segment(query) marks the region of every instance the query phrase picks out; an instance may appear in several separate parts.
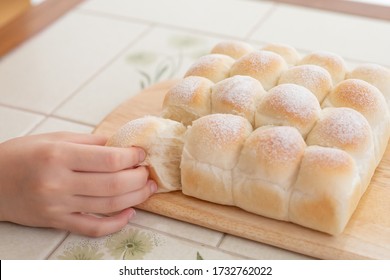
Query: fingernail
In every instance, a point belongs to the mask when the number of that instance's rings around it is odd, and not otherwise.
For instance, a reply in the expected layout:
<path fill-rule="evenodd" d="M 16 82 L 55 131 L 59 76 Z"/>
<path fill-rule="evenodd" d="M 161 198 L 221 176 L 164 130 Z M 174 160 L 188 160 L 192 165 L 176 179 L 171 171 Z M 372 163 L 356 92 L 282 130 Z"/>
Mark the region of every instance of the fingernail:
<path fill-rule="evenodd" d="M 157 185 L 154 181 L 150 180 L 150 184 L 149 182 L 150 186 L 151 192 L 154 193 L 156 192 L 158 187 L 157 186 Z"/>
<path fill-rule="evenodd" d="M 141 148 L 137 149 L 139 150 L 139 163 L 143 162 L 145 160 L 146 156 L 146 155 L 145 151 Z"/>

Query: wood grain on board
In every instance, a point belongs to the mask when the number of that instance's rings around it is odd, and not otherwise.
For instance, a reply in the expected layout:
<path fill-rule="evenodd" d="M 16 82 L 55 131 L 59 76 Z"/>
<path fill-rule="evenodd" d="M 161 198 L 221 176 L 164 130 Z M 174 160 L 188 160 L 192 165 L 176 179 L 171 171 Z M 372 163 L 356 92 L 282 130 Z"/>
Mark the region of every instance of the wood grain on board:
<path fill-rule="evenodd" d="M 252 214 L 235 207 L 219 205 L 183 195 L 180 191 L 154 195 L 142 204 L 138 208 L 169 217 L 241 237 L 268 244 L 321 259 L 390 259 L 390 149 L 389 145 L 382 161 L 379 165 L 368 189 L 362 198 L 345 231 L 340 236 L 332 236 L 296 225 L 291 223 L 275 220 Z M 123 103 L 104 119 L 102 123 L 97 126 L 94 133 L 110 136 L 125 123 L 133 119 L 148 115 L 159 115 L 166 92 L 176 81 L 165 81 L 149 88 Z"/>

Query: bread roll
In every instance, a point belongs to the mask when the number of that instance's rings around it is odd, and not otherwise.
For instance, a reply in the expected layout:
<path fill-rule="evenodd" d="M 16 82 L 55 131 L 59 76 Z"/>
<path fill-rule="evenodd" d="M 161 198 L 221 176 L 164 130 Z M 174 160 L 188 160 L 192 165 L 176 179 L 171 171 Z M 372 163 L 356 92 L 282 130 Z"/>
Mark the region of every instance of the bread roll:
<path fill-rule="evenodd" d="M 180 174 L 180 163 L 183 145 L 183 139 L 186 128 L 180 123 L 175 121 L 152 116 L 147 116 L 142 118 L 136 119 L 129 122 L 120 128 L 106 143 L 107 146 L 122 147 L 130 147 L 135 146 L 143 148 L 147 153 L 146 160 L 140 165 L 145 165 L 149 167 L 150 173 L 150 177 L 155 180 L 158 186 L 158 192 L 165 192 L 179 190 L 181 189 Z"/>
<path fill-rule="evenodd" d="M 321 67 L 316 65 L 302 65 L 296 66 L 290 68 L 282 74 L 277 84 L 283 84 L 290 83 L 299 85 L 304 87 L 311 91 L 316 97 L 320 103 L 321 103 L 332 88 L 332 79 L 328 71 Z"/>
<path fill-rule="evenodd" d="M 318 51 L 309 54 L 304 57 L 297 65 L 312 64 L 317 65 L 322 67 L 328 71 L 332 78 L 333 85 L 335 85 L 344 79 L 347 71 L 346 65 L 342 57 L 336 54 L 329 52 L 322 51 Z"/>
<path fill-rule="evenodd" d="M 255 50 L 248 44 L 236 41 L 226 41 L 216 45 L 210 54 L 202 57 L 191 66 L 182 80 L 168 91 L 164 100 L 162 116 L 173 120 L 150 116 L 129 122 L 110 138 L 106 145 L 124 147 L 139 146 L 145 149 L 148 156 L 143 164 L 149 166 L 151 177 L 157 181 L 161 191 L 182 190 L 183 194 L 215 203 L 240 207 L 249 212 L 280 220 L 289 221 L 316 230 L 335 235 L 342 232 L 365 191 L 383 155 L 390 137 L 390 69 L 372 64 L 363 64 L 348 73 L 343 59 L 338 55 L 327 52 L 313 52 L 300 59 L 298 52 L 290 46 L 275 44 L 266 45 L 260 50 Z"/>
<path fill-rule="evenodd" d="M 264 51 L 258 50 L 245 55 L 236 61 L 232 66 L 230 74 L 231 76 L 238 75 L 245 75 L 250 76 L 260 81 L 265 90 L 268 90 L 276 85 L 281 73 L 287 69 L 287 65 L 284 59 L 279 55 L 273 52 L 268 51 Z"/>
<path fill-rule="evenodd" d="M 194 120 L 200 117 L 211 113 L 211 88 L 215 84 L 206 78 L 195 76 L 190 76 L 181 80 L 167 92 L 164 99 L 162 117 L 181 122 L 186 126 L 190 125 Z"/>
<path fill-rule="evenodd" d="M 213 86 L 211 98 L 211 103 L 212 113 L 227 113 L 239 115 L 247 119 L 254 127 L 255 121 L 256 104 L 258 104 L 260 100 L 266 93 L 259 81 L 249 76 L 243 76 L 237 75 L 219 82 Z"/>
<path fill-rule="evenodd" d="M 315 123 L 319 116 L 321 109 L 317 99 L 309 90 L 301 86 L 293 84 L 281 84 L 271 89 L 260 102 L 257 109 L 255 119 L 255 127 L 266 125 L 275 125 L 292 126 L 298 129 L 301 134 L 305 137 Z"/>
<path fill-rule="evenodd" d="M 253 51 L 255 49 L 249 44 L 244 42 L 238 41 L 223 41 L 214 46 L 214 47 L 211 51 L 211 53 L 215 54 L 222 54 L 227 55 L 235 59 L 237 59 Z"/>
<path fill-rule="evenodd" d="M 379 89 L 382 93 L 387 101 L 389 107 L 390 105 L 390 69 L 383 67 L 383 66 L 371 63 L 367 63 L 361 65 L 357 67 L 351 72 L 347 73 L 346 78 L 351 79 L 360 79 L 365 81 L 373 85 Z"/>
<path fill-rule="evenodd" d="M 284 58 L 288 65 L 295 65 L 300 60 L 300 56 L 296 49 L 291 46 L 283 44 L 278 44 L 272 43 L 274 44 L 268 44 L 261 48 L 261 50 L 270 51 L 278 54 Z"/>
<path fill-rule="evenodd" d="M 388 106 L 384 97 L 376 87 L 362 80 L 356 79 L 348 79 L 341 82 L 333 89 L 324 103 L 323 106 L 344 107 L 348 107 L 354 109 L 362 114 L 368 121 L 373 132 L 374 141 L 376 154 L 376 158 L 379 163 L 387 146 L 388 140 L 390 136 L 390 115 Z"/>
<path fill-rule="evenodd" d="M 213 114 L 196 119 L 186 132 L 181 165 L 181 172 L 182 190 L 184 194 L 208 201 L 228 205 L 234 205 L 232 193 L 232 170 L 236 165 L 243 145 L 246 139 L 252 131 L 252 127 L 248 121 L 244 118 L 239 116 L 228 114 Z"/>
<path fill-rule="evenodd" d="M 233 193 L 235 205 L 250 212 L 280 220 L 288 220 L 288 208 L 291 188 L 296 176 L 306 145 L 301 135 L 295 128 L 287 126 L 264 126 L 256 129 L 247 139 L 245 143 L 238 162 L 233 174 Z"/>
<path fill-rule="evenodd" d="M 375 152 L 371 127 L 368 122 L 362 114 L 352 109 L 343 107 L 337 108 L 333 108 L 329 107 L 322 110 L 320 118 L 312 130 L 308 135 L 306 141 L 307 145 L 315 145 L 338 148 L 345 151 L 351 155 L 354 159 L 358 168 L 360 177 L 364 188 L 361 193 L 363 193 L 369 182 L 377 165 L 376 162 Z"/>
<path fill-rule="evenodd" d="M 229 77 L 231 67 L 235 61 L 234 59 L 229 56 L 221 54 L 209 54 L 199 58 L 195 63 L 191 65 L 187 72 L 186 71 L 185 77 L 192 76 L 199 76 L 207 78 L 215 83 L 220 81 L 228 77 Z"/>
<path fill-rule="evenodd" d="M 341 233 L 345 227 L 357 205 L 361 195 L 360 190 L 360 181 L 355 162 L 349 154 L 341 150 L 333 148 L 316 146 L 309 146 L 305 151 L 299 171 L 298 176 L 293 188 L 288 211 L 290 221 L 314 229 L 334 235 Z"/>

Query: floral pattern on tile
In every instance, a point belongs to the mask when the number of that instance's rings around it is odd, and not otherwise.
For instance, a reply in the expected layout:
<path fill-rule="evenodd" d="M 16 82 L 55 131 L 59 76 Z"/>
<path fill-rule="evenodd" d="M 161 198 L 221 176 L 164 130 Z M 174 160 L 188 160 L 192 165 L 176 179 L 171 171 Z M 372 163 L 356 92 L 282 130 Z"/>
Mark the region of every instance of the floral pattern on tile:
<path fill-rule="evenodd" d="M 106 244 L 105 244 L 110 254 L 116 259 L 121 259 L 125 260 L 134 259 L 143 259 L 144 255 L 151 252 L 154 246 L 158 246 L 158 243 L 155 238 L 151 234 L 134 229 L 128 229 L 116 235 L 111 235 L 107 240 Z"/>
<path fill-rule="evenodd" d="M 88 244 L 75 244 L 69 249 L 65 250 L 62 254 L 62 255 L 58 256 L 58 259 L 63 260 L 98 260 L 103 259 L 104 254 L 101 252 L 99 247 L 95 245 L 90 244 L 86 243 Z"/>
<path fill-rule="evenodd" d="M 100 238 L 91 238 L 73 235 L 69 239 L 67 243 L 65 240 L 65 245 L 60 253 L 56 254 L 55 258 L 62 260 L 92 260 L 107 259 L 130 260 L 140 260 L 144 259 L 145 255 L 149 254 L 157 247 L 164 244 L 164 239 L 158 234 L 128 226 L 116 233 Z"/>
<path fill-rule="evenodd" d="M 140 89 L 143 89 L 164 80 L 170 79 L 179 76 L 179 70 L 183 68 L 184 60 L 184 56 L 194 61 L 199 57 L 208 53 L 209 49 L 204 45 L 208 45 L 206 41 L 200 37 L 197 37 L 185 34 L 174 34 L 167 38 L 165 43 L 168 45 L 173 52 L 172 54 L 161 54 L 156 47 L 155 51 L 146 50 L 138 51 L 137 50 L 130 53 L 126 56 L 127 63 L 133 67 L 137 73 Z"/>
<path fill-rule="evenodd" d="M 133 45 L 125 51 L 103 71 L 83 87 L 76 95 L 71 98 L 54 113 L 56 116 L 92 125 L 96 125 L 102 121 L 102 119 L 124 101 L 137 93 L 144 88 L 159 81 L 175 78 L 182 77 L 190 65 L 199 57 L 209 52 L 213 45 L 222 39 L 212 37 L 159 27 L 152 29 Z"/>
<path fill-rule="evenodd" d="M 119 232 L 99 238 L 91 238 L 74 234 L 70 234 L 50 257 L 50 259 L 65 260 L 98 260 L 102 259 L 109 260 L 137 260 L 160 259 L 187 259 L 192 260 L 215 259 L 241 259 L 242 257 L 233 253 L 223 252 L 219 250 L 215 247 L 206 245 L 144 228 L 139 227 L 129 224 Z"/>

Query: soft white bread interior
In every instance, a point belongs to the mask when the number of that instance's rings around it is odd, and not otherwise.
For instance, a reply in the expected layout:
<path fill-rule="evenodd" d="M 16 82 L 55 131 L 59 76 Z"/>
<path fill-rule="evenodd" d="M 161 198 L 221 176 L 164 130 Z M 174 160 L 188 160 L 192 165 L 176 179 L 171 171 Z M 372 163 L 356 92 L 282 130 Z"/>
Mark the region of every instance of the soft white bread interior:
<path fill-rule="evenodd" d="M 288 66 L 284 59 L 278 54 L 268 51 L 257 50 L 247 54 L 238 59 L 231 67 L 230 76 L 239 75 L 243 75 L 250 76 L 260 81 L 265 90 L 268 90 L 276 85 L 278 80 L 280 76 L 283 71 L 287 70 Z"/>
<path fill-rule="evenodd" d="M 261 50 L 270 51 L 278 54 L 284 58 L 288 65 L 296 65 L 301 58 L 300 55 L 297 51 L 296 49 L 289 45 L 284 44 L 280 44 L 273 43 L 269 44 L 268 44 L 261 48 Z"/>
<path fill-rule="evenodd" d="M 255 130 L 247 139 L 244 144 L 238 163 L 233 172 L 233 193 L 235 205 L 250 212 L 280 220 L 288 220 L 288 208 L 292 184 L 295 180 L 297 173 L 306 145 L 298 130 L 289 126 L 263 126 Z"/>
<path fill-rule="evenodd" d="M 315 96 L 307 88 L 294 84 L 281 84 L 270 89 L 266 95 L 262 98 L 257 107 L 255 118 L 255 127 L 258 127 L 266 125 L 277 125 L 292 126 L 298 129 L 304 138 L 314 125 L 319 117 L 321 110 L 320 104 Z"/>
<path fill-rule="evenodd" d="M 206 78 L 197 76 L 190 76 L 181 80 L 167 92 L 164 99 L 162 117 L 181 122 L 186 126 L 190 125 L 194 120 L 200 117 L 211 113 L 211 90 L 214 83 Z"/>
<path fill-rule="evenodd" d="M 332 89 L 332 79 L 328 71 L 321 67 L 320 66 L 307 64 L 308 65 L 302 65 L 290 67 L 289 69 L 282 74 L 277 84 L 284 84 L 289 83 L 299 85 L 304 87 L 311 91 L 316 97 L 321 104 L 323 100 Z"/>
<path fill-rule="evenodd" d="M 251 44 L 246 43 L 241 41 L 237 41 L 231 40 L 229 41 L 224 41 L 220 42 L 213 47 L 211 51 L 211 53 L 215 54 L 222 54 L 227 55 L 235 59 L 237 59 L 253 51 L 254 49 Z"/>
<path fill-rule="evenodd" d="M 120 128 L 106 143 L 107 146 L 122 147 L 130 147 L 135 146 L 143 148 L 147 154 L 145 161 L 141 164 L 148 166 L 150 171 L 150 177 L 155 180 L 158 186 L 158 192 L 165 192 L 179 190 L 181 189 L 180 176 L 180 166 L 183 144 L 183 139 L 186 128 L 180 123 L 172 120 L 151 116 L 147 116 L 142 118 L 136 119 L 129 122 Z"/>
<path fill-rule="evenodd" d="M 194 63 L 190 67 L 186 72 L 185 77 L 192 76 L 199 76 L 207 78 L 215 83 L 220 81 L 228 77 L 229 77 L 231 67 L 235 61 L 232 57 L 222 54 L 209 54 L 201 57 Z"/>
<path fill-rule="evenodd" d="M 240 115 L 247 119 L 254 127 L 255 121 L 256 106 L 260 101 L 261 99 L 266 93 L 259 81 L 249 76 L 236 75 L 219 82 L 213 86 L 211 97 L 211 113 L 223 113 Z"/>
<path fill-rule="evenodd" d="M 322 51 L 318 51 L 309 54 L 303 57 L 301 61 L 298 62 L 298 65 L 311 64 L 317 65 L 322 67 L 328 71 L 332 78 L 333 85 L 335 85 L 344 79 L 347 71 L 346 65 L 344 59 L 340 56 L 336 54 L 329 52 Z"/>
<path fill-rule="evenodd" d="M 228 114 L 212 114 L 198 119 L 189 127 L 185 135 L 185 140 L 181 165 L 182 190 L 184 194 L 204 200 L 227 205 L 234 205 L 232 190 L 233 185 L 232 178 L 232 170 L 236 165 L 244 142 L 252 131 L 252 126 L 246 119 L 240 116 Z"/>
<path fill-rule="evenodd" d="M 293 187 L 288 212 L 290 221 L 304 226 L 334 235 L 341 233 L 344 229 L 358 203 L 361 196 L 360 189 L 360 178 L 353 158 L 347 153 L 339 149 L 316 146 L 310 146 L 306 148 L 298 174 L 297 179 Z"/>

